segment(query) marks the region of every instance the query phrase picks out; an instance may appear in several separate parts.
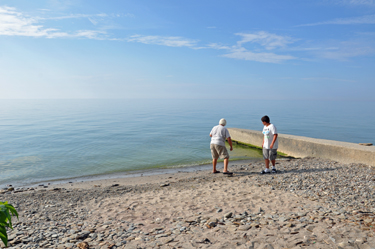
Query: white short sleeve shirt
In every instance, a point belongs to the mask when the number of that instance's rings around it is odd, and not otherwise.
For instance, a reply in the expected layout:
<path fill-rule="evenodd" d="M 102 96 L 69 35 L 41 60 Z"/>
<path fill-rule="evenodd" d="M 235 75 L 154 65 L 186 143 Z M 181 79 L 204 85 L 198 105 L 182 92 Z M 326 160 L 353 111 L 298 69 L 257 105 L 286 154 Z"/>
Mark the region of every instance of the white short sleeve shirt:
<path fill-rule="evenodd" d="M 212 134 L 211 140 L 211 144 L 215 144 L 225 146 L 225 140 L 229 137 L 230 137 L 229 131 L 223 126 L 222 125 L 218 125 L 213 127 L 210 133 L 211 136 Z"/>
<path fill-rule="evenodd" d="M 277 131 L 276 127 L 272 124 L 268 125 L 270 126 L 264 126 L 262 133 L 263 133 L 264 137 L 264 139 L 263 148 L 268 149 L 270 149 L 270 146 L 273 140 L 274 135 L 277 134 L 278 134 Z M 278 149 L 278 138 L 277 138 L 274 144 L 273 149 Z"/>

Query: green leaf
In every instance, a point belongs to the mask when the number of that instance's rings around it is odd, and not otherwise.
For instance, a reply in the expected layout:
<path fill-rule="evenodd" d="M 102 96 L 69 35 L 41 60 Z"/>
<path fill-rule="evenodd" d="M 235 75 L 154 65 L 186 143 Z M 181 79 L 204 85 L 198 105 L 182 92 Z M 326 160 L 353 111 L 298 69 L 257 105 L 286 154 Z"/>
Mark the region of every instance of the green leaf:
<path fill-rule="evenodd" d="M 5 212 L 7 209 L 5 205 L 6 204 L 1 204 L 0 207 L 0 212 Z"/>
<path fill-rule="evenodd" d="M 0 238 L 7 247 L 8 238 L 7 234 L 6 227 L 13 229 L 11 220 L 12 216 L 16 216 L 18 219 L 18 214 L 15 208 L 7 202 L 0 202 Z"/>
<path fill-rule="evenodd" d="M 5 224 L 5 226 L 9 227 L 9 224 L 7 222 L 7 216 L 5 212 L 0 212 L 0 222 L 1 224 Z"/>
<path fill-rule="evenodd" d="M 9 213 L 8 209 L 4 212 L 2 213 L 5 214 L 6 217 L 5 222 L 7 222 L 10 228 L 12 228 L 11 217 L 10 213 Z"/>
<path fill-rule="evenodd" d="M 12 214 L 12 215 L 17 217 L 18 219 L 18 214 L 16 210 L 13 206 L 9 204 L 5 204 L 5 205 Z"/>
<path fill-rule="evenodd" d="M 3 242 L 5 245 L 6 247 L 7 245 L 8 240 L 7 233 L 5 227 L 0 226 L 0 238 Z"/>

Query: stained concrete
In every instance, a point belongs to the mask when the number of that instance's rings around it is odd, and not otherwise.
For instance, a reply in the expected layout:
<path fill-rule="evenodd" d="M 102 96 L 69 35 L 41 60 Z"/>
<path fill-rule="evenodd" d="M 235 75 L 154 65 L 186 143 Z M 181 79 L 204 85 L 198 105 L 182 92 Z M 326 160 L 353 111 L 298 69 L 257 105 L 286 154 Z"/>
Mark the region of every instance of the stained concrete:
<path fill-rule="evenodd" d="M 313 157 L 329 159 L 343 163 L 361 163 L 373 166 L 375 166 L 375 146 L 364 146 L 353 143 L 311 138 L 307 137 L 283 134 L 278 134 L 279 144 L 278 152 L 279 151 L 294 157 Z M 263 135 L 261 131 L 233 128 L 228 128 L 231 136 L 232 140 L 261 147 L 263 140 Z"/>

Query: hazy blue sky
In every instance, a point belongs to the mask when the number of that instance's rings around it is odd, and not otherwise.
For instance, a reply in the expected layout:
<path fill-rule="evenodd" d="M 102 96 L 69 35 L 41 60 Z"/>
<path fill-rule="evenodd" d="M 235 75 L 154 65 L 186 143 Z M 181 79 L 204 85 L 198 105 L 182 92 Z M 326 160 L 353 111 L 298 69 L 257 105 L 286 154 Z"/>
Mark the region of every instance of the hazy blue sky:
<path fill-rule="evenodd" d="M 99 0 L 0 0 L 0 98 L 208 98 L 289 99 L 316 99 L 375 100 L 375 0 L 272 0 L 268 1 L 250 0 L 231 1 L 213 0 L 131 0 L 125 1 Z"/>

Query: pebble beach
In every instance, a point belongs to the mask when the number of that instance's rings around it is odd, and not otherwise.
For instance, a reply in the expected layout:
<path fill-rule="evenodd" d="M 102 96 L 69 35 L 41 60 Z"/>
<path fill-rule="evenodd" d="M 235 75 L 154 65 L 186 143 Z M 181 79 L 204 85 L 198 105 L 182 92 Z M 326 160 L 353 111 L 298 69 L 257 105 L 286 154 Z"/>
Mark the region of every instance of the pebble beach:
<path fill-rule="evenodd" d="M 271 248 L 375 248 L 375 168 L 360 164 L 343 164 L 333 161 L 314 158 L 294 159 L 277 159 L 278 174 L 259 175 L 264 165 L 263 161 L 247 163 L 230 162 L 229 170 L 234 172 L 233 176 L 228 176 L 221 173 L 213 174 L 209 171 L 181 172 L 177 173 L 118 179 L 102 180 L 70 184 L 53 184 L 49 186 L 29 188 L 0 190 L 0 198 L 12 204 L 19 212 L 19 221 L 14 217 L 14 230 L 9 231 L 9 248 L 93 248 L 97 249 L 124 248 Z M 222 163 L 217 168 L 222 171 Z"/>

